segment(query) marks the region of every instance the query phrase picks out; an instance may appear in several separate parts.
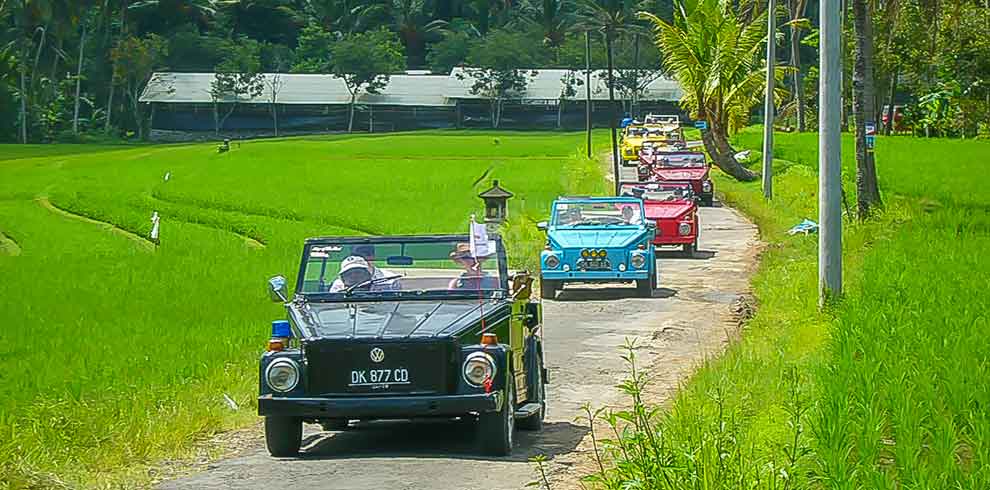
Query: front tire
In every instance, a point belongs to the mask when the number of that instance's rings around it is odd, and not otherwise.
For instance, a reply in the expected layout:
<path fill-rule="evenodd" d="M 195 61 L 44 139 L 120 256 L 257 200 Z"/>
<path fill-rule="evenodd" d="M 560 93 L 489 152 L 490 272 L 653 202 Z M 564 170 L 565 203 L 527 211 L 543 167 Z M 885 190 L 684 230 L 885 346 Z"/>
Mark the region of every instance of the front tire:
<path fill-rule="evenodd" d="M 683 245 L 683 254 L 689 257 L 693 257 L 695 251 L 697 246 L 697 242 L 691 242 L 693 243 Z"/>
<path fill-rule="evenodd" d="M 558 290 L 562 288 L 562 281 L 556 280 L 549 280 L 541 278 L 541 283 L 540 290 L 542 299 L 554 299 Z"/>
<path fill-rule="evenodd" d="M 638 296 L 648 298 L 652 297 L 654 286 L 655 278 L 647 278 L 649 279 L 636 280 L 636 288 Z"/>
<path fill-rule="evenodd" d="M 267 449 L 272 457 L 292 457 L 298 455 L 301 446 L 302 436 L 302 420 L 298 418 L 290 417 L 267 416 L 265 419 L 265 436 Z"/>
<path fill-rule="evenodd" d="M 540 356 L 535 377 L 535 392 L 537 396 L 531 398 L 536 400 L 541 406 L 540 410 L 535 414 L 518 421 L 518 425 L 520 429 L 531 431 L 538 431 L 542 430 L 546 411 L 546 396 L 545 383 L 543 377 L 543 366 L 542 359 Z"/>
<path fill-rule="evenodd" d="M 482 451 L 487 455 L 498 456 L 506 456 L 511 453 L 513 445 L 515 425 L 514 415 L 515 409 L 515 392 L 512 380 L 514 375 L 511 371 L 505 374 L 507 381 L 505 389 L 506 397 L 500 411 L 482 413 L 479 418 L 479 434 Z"/>

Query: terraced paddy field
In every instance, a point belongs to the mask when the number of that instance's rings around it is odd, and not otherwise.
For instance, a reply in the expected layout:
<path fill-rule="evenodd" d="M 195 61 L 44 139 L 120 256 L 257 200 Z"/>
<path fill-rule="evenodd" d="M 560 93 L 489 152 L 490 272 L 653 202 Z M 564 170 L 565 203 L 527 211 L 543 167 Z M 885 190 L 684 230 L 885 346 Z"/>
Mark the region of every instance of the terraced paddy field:
<path fill-rule="evenodd" d="M 595 194 L 608 191 L 597 162 L 580 157 L 583 134 L 457 132 L 358 137 L 295 138 L 234 144 L 231 152 L 217 155 L 214 145 L 115 147 L 0 147 L 0 349 L 0 488 L 36 487 L 131 488 L 149 479 L 148 463 L 187 455 L 191 441 L 255 420 L 256 358 L 268 336 L 269 320 L 280 316 L 282 308 L 267 301 L 263 281 L 274 273 L 293 274 L 304 237 L 322 235 L 466 232 L 469 215 L 483 211 L 477 194 L 496 179 L 518 196 L 510 202 L 511 222 L 504 231 L 516 266 L 533 265 L 541 239 L 531 222 L 543 218 L 553 197 L 568 193 Z M 161 217 L 160 245 L 148 240 L 155 210 Z M 232 410 L 224 394 L 240 407 Z"/>

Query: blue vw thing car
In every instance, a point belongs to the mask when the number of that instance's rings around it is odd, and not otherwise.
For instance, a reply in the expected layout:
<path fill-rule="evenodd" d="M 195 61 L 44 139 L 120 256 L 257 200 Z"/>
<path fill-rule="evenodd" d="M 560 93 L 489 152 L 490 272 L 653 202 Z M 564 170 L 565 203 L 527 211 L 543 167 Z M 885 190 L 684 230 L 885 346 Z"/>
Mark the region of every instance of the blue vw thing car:
<path fill-rule="evenodd" d="M 635 282 L 639 296 L 650 297 L 657 284 L 656 263 L 652 244 L 656 231 L 655 223 L 645 218 L 641 199 L 626 197 L 585 197 L 581 198 L 560 198 L 554 202 L 550 221 L 538 223 L 538 227 L 547 232 L 547 245 L 541 256 L 541 297 L 553 300 L 557 291 L 562 290 L 565 283 L 596 283 Z"/>

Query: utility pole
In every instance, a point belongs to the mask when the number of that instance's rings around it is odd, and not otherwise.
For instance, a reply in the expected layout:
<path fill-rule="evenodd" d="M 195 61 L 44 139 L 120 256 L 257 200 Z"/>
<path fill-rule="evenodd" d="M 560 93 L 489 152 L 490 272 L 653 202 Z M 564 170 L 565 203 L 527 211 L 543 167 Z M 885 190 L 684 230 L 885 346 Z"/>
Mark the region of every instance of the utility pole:
<path fill-rule="evenodd" d="M 768 29 L 766 55 L 766 92 L 765 97 L 764 120 L 762 182 L 764 197 L 769 200 L 773 197 L 772 187 L 773 137 L 773 128 L 775 115 L 774 102 L 775 76 L 775 40 L 776 0 L 768 0 Z"/>
<path fill-rule="evenodd" d="M 839 2 L 832 0 L 820 0 L 820 34 L 819 141 L 819 306 L 823 308 L 830 298 L 838 297 L 842 292 L 841 200 L 841 93 L 842 73 L 840 15 Z"/>
<path fill-rule="evenodd" d="M 591 108 L 591 62 L 590 58 L 591 54 L 591 44 L 589 31 L 585 31 L 586 78 L 585 82 L 586 94 L 586 122 L 587 156 L 590 160 L 592 156 L 592 137 Z"/>

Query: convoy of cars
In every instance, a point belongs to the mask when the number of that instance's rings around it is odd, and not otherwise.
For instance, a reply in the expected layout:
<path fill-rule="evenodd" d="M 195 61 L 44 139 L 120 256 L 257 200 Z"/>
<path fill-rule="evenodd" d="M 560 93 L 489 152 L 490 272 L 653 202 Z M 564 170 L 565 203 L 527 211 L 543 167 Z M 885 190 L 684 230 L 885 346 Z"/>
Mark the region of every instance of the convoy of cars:
<path fill-rule="evenodd" d="M 264 419 L 266 443 L 271 456 L 292 457 L 302 449 L 302 423 L 318 423 L 328 430 L 344 430 L 359 421 L 437 417 L 473 420 L 484 453 L 499 456 L 512 452 L 515 429 L 541 430 L 547 405 L 542 329 L 543 307 L 532 291 L 535 278 L 525 271 L 510 272 L 501 236 L 480 237 L 473 224 L 470 234 L 370 237 L 329 237 L 306 239 L 291 298 L 288 281 L 280 275 L 268 280 L 270 298 L 285 305 L 286 317 L 273 322 L 268 348 L 260 358 L 258 412 Z M 618 197 L 560 197 L 552 204 L 550 219 L 537 225 L 548 237 L 540 258 L 540 299 L 552 299 L 569 283 L 634 283 L 637 296 L 651 297 L 658 284 L 657 247 L 679 246 L 690 255 L 697 249 L 699 233 L 698 201 L 711 205 L 713 191 L 704 154 L 686 152 L 678 116 L 648 115 L 644 124 L 630 124 L 644 132 L 626 130 L 623 141 L 623 159 L 628 147 L 634 150 L 637 182 L 621 182 Z"/>

